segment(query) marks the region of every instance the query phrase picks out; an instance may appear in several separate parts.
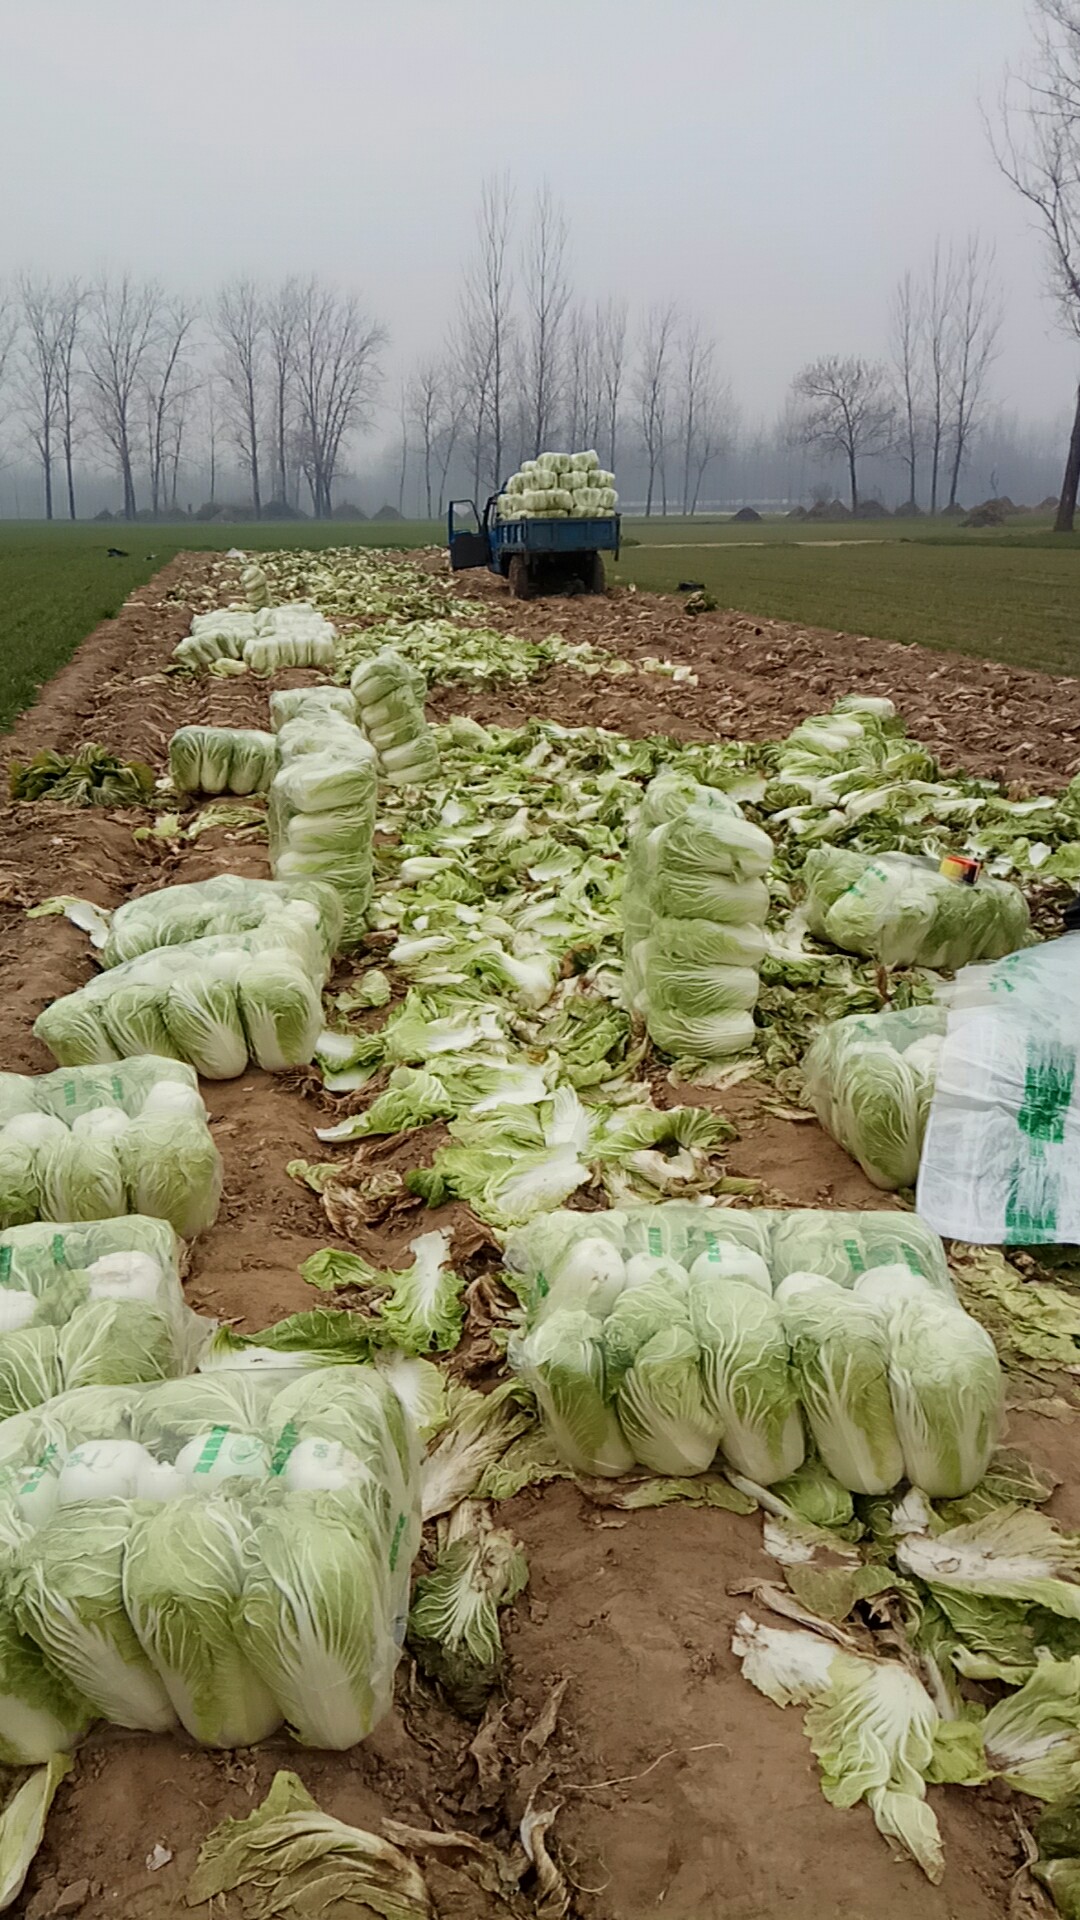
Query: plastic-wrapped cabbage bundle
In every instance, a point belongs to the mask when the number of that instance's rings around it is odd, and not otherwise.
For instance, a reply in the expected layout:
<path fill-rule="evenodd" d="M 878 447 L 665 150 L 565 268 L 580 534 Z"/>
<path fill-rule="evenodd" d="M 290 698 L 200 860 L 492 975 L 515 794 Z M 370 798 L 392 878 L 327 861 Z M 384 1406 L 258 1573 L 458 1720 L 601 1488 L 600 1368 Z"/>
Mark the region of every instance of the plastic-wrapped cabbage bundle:
<path fill-rule="evenodd" d="M 334 627 L 309 603 L 293 603 L 277 607 L 262 607 L 258 610 L 220 610 L 193 617 L 191 633 L 176 646 L 173 656 L 180 664 L 194 668 L 207 667 L 222 659 L 237 661 L 258 675 L 268 675 L 284 667 L 331 667 L 334 662 Z"/>
<path fill-rule="evenodd" d="M 253 562 L 243 569 L 241 577 L 241 586 L 248 604 L 253 611 L 262 611 L 270 606 L 269 582 L 264 571 L 258 564 Z"/>
<path fill-rule="evenodd" d="M 1028 907 L 1021 891 L 1008 883 L 982 875 L 972 886 L 959 885 L 941 873 L 934 861 L 899 853 L 865 856 L 826 847 L 811 848 L 804 864 L 806 921 L 812 934 L 844 950 L 874 958 L 888 966 L 915 965 L 954 970 L 974 961 L 999 958 L 1027 944 L 1030 930 Z"/>
<path fill-rule="evenodd" d="M 0 1417 L 3 1421 L 43 1404 L 65 1389 L 157 1381 L 187 1373 L 195 1365 L 212 1332 L 212 1324 L 200 1319 L 184 1303 L 177 1267 L 178 1246 L 171 1229 L 161 1220 L 130 1216 L 88 1224 L 30 1225 L 0 1234 Z"/>
<path fill-rule="evenodd" d="M 0 1075 L 0 1228 L 37 1220 L 107 1219 L 129 1212 L 165 1218 L 182 1238 L 190 1238 L 213 1223 L 221 1195 L 222 1167 L 192 1069 L 184 1064 L 143 1057 L 108 1072 L 96 1067 L 74 1067 L 38 1078 Z"/>
<path fill-rule="evenodd" d="M 318 724 L 333 713 L 355 725 L 356 716 L 355 701 L 347 688 L 324 685 L 315 686 L 275 690 L 270 696 L 269 705 L 271 731 L 276 734 L 289 722 L 298 718 Z"/>
<path fill-rule="evenodd" d="M 914 1186 L 945 1030 L 945 1009 L 932 1006 L 847 1017 L 822 1028 L 803 1060 L 805 1093 L 822 1126 L 856 1159 L 873 1183 L 886 1191 Z"/>
<path fill-rule="evenodd" d="M 754 1039 L 753 1009 L 758 993 L 768 895 L 765 879 L 774 850 L 768 836 L 745 820 L 736 804 L 719 790 L 702 787 L 679 776 L 661 775 L 650 784 L 631 839 L 623 891 L 625 991 L 631 1006 L 644 1014 L 650 1038 L 667 1052 L 708 1060 L 744 1050 Z"/>
<path fill-rule="evenodd" d="M 394 785 L 422 784 L 438 776 L 440 761 L 435 740 L 423 714 L 423 681 L 392 648 L 383 648 L 375 655 L 360 662 L 352 674 L 350 684 L 359 723 L 376 754 L 381 775 Z"/>
<path fill-rule="evenodd" d="M 268 825 L 271 863 L 275 875 L 292 880 L 305 875 L 333 888 L 344 916 L 343 940 L 353 944 L 364 931 L 371 896 L 372 848 L 377 791 L 375 752 L 358 728 L 333 713 L 315 726 L 300 716 L 286 723 L 277 736 L 281 763 L 271 787 Z"/>
<path fill-rule="evenodd" d="M 614 473 L 600 469 L 598 454 L 593 449 L 574 453 L 547 452 L 523 464 L 506 482 L 497 502 L 497 512 L 501 519 L 537 517 L 582 517 L 608 516 L 617 510 Z"/>
<path fill-rule="evenodd" d="M 178 730 L 172 737 L 169 747 L 169 771 L 174 786 L 178 792 L 244 795 L 268 790 L 276 764 L 276 744 L 272 733 L 257 730 L 204 726 L 190 726 Z"/>
<path fill-rule="evenodd" d="M 790 1273 L 779 1285 L 776 1297 L 789 1347 L 800 1401 L 822 1461 L 840 1485 L 864 1495 L 889 1492 L 903 1477 L 904 1463 L 889 1392 L 889 1345 L 882 1319 L 873 1306 L 815 1271 Z"/>
<path fill-rule="evenodd" d="M 189 635 L 180 641 L 174 649 L 174 658 L 182 665 L 194 668 L 205 667 L 222 658 L 242 662 L 246 644 L 257 636 L 255 616 L 251 611 L 222 609 L 194 616 Z"/>
<path fill-rule="evenodd" d="M 169 887 L 125 901 L 112 915 L 107 938 L 100 954 L 101 964 L 108 969 L 158 948 L 183 945 L 208 935 L 248 933 L 270 922 L 291 924 L 289 944 L 311 954 L 313 969 L 322 964 L 322 979 L 342 932 L 342 908 L 332 888 L 305 877 L 265 880 L 224 873 L 203 881 Z"/>
<path fill-rule="evenodd" d="M 92 1065 L 149 1053 L 188 1061 L 204 1078 L 225 1079 L 242 1074 L 250 1058 L 270 1072 L 310 1062 L 323 1024 L 320 989 L 326 966 L 323 948 L 306 919 L 289 919 L 269 919 L 249 933 L 210 935 L 177 947 L 161 947 L 103 973 L 76 992 L 53 1002 L 39 1017 L 33 1030 L 63 1066 Z"/>
<path fill-rule="evenodd" d="M 334 665 L 334 628 L 311 604 L 298 602 L 260 611 L 255 616 L 256 633 L 245 643 L 243 658 L 250 671 L 259 676 L 267 676 L 285 667 L 307 667 L 328 668 Z"/>
<path fill-rule="evenodd" d="M 285 1723 L 308 1746 L 347 1748 L 365 1736 L 388 1709 L 407 1608 L 409 1573 L 420 1532 L 418 1445 L 406 1413 L 384 1374 L 367 1366 L 330 1366 L 318 1371 L 217 1371 L 144 1389 L 84 1389 L 0 1427 L 0 1560 L 8 1573 L 0 1606 L 0 1750 L 41 1737 L 25 1708 L 39 1705 L 47 1674 L 60 1704 L 48 1728 L 57 1747 L 69 1746 L 95 1714 L 124 1727 L 161 1731 L 180 1721 L 195 1740 L 216 1747 L 250 1746 Z M 5 1626 L 16 1640 L 27 1668 L 18 1685 L 7 1685 Z"/>
<path fill-rule="evenodd" d="M 763 1485 L 788 1479 L 803 1464 L 806 1425 L 831 1474 L 848 1491 L 884 1492 L 904 1476 L 967 1491 L 984 1474 L 1000 1411 L 1000 1370 L 991 1344 L 957 1307 L 939 1239 L 910 1214 L 762 1210 L 744 1213 L 669 1202 L 625 1212 L 553 1212 L 509 1234 L 504 1256 L 508 1277 L 523 1304 L 522 1329 L 510 1339 L 509 1361 L 533 1388 L 561 1457 L 576 1471 L 616 1477 L 635 1463 L 661 1474 L 691 1475 L 705 1471 L 718 1450 L 731 1466 Z M 941 1333 L 943 1358 L 934 1364 L 931 1322 Z"/>

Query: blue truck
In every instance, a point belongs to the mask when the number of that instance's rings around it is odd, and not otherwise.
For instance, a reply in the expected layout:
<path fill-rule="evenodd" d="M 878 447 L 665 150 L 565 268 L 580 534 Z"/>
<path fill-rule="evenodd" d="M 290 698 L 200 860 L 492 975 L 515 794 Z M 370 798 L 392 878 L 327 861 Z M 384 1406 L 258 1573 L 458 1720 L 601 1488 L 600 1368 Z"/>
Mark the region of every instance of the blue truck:
<path fill-rule="evenodd" d="M 514 597 L 525 600 L 543 592 L 583 591 L 602 594 L 605 587 L 603 553 L 612 552 L 617 559 L 620 545 L 620 516 L 615 514 L 592 518 L 569 517 L 497 519 L 494 512 L 497 495 L 490 496 L 480 517 L 474 500 L 451 500 L 448 511 L 448 547 L 452 571 L 485 567 L 507 579 Z"/>

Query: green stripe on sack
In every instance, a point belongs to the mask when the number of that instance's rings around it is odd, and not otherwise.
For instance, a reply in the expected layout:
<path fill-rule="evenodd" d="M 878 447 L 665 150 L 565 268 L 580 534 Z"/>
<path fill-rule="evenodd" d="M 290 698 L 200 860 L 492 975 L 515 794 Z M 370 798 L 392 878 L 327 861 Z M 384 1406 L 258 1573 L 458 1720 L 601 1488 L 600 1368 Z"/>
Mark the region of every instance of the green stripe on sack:
<path fill-rule="evenodd" d="M 1024 1098 L 1017 1117 L 1017 1126 L 1033 1140 L 1060 1144 L 1064 1138 L 1066 1115 L 1072 1101 L 1076 1070 L 1076 1058 L 1074 1049 L 1056 1043 L 1043 1048 L 1031 1047 L 1026 1068 Z"/>
<path fill-rule="evenodd" d="M 298 1441 L 299 1436 L 296 1424 L 289 1420 L 283 1428 L 276 1444 L 270 1465 L 271 1477 L 280 1475 Z"/>
<path fill-rule="evenodd" d="M 1029 1046 L 1022 1103 L 1017 1115 L 1017 1128 L 1023 1138 L 1010 1174 L 1005 1214 L 1006 1240 L 1012 1244 L 1043 1244 L 1057 1241 L 1060 1170 L 1049 1161 L 1046 1148 L 1063 1144 L 1068 1111 L 1072 1103 L 1076 1074 L 1076 1051 L 1057 1041 Z"/>

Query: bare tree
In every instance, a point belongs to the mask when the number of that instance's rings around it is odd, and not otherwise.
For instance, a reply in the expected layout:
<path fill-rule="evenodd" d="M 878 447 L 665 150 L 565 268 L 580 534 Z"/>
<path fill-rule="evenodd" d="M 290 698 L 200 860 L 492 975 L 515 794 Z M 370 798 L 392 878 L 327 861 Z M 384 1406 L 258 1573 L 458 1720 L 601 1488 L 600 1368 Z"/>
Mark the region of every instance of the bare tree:
<path fill-rule="evenodd" d="M 608 299 L 604 306 L 597 309 L 596 332 L 601 400 L 601 413 L 607 468 L 615 471 L 617 443 L 625 364 L 627 328 L 627 309 L 625 300 Z"/>
<path fill-rule="evenodd" d="M 940 240 L 935 245 L 922 302 L 920 315 L 923 351 L 927 434 L 930 457 L 930 513 L 937 514 L 942 462 L 945 450 L 950 410 L 950 391 L 954 334 L 953 317 L 958 291 L 958 263 L 953 249 L 943 250 Z"/>
<path fill-rule="evenodd" d="M 1076 0 L 1036 0 L 1036 51 L 1027 73 L 1007 76 L 1000 107 L 1001 131 L 990 136 L 999 167 L 1035 213 L 1044 236 L 1049 291 L 1058 309 L 1062 326 L 1080 338 L 1080 3 Z M 1079 385 L 1054 531 L 1073 532 L 1080 484 L 1080 389 Z"/>
<path fill-rule="evenodd" d="M 534 458 L 552 437 L 558 415 L 563 368 L 565 322 L 571 297 L 566 264 L 569 229 L 565 215 L 546 181 L 538 190 L 524 250 L 523 279 L 526 313 L 526 372 L 529 413 L 528 447 Z"/>
<path fill-rule="evenodd" d="M 299 289 L 294 361 L 302 444 L 316 518 L 328 518 L 332 508 L 332 489 L 344 443 L 349 435 L 367 422 L 379 376 L 378 353 L 386 338 L 385 330 L 365 316 L 355 295 L 338 293 L 312 278 Z"/>
<path fill-rule="evenodd" d="M 147 424 L 148 464 L 152 510 L 156 517 L 167 503 L 170 469 L 174 475 L 178 466 L 177 423 L 182 437 L 182 420 L 187 408 L 188 386 L 183 358 L 196 317 L 196 307 L 179 298 L 164 310 L 161 317 L 155 349 L 147 358 L 144 382 Z"/>
<path fill-rule="evenodd" d="M 299 316 L 300 286 L 295 276 L 288 276 L 265 304 L 265 317 L 272 381 L 272 430 L 275 471 L 274 492 L 283 505 L 289 504 L 289 476 L 290 448 L 296 433 L 294 382 L 296 334 Z"/>
<path fill-rule="evenodd" d="M 53 520 L 53 474 L 54 448 L 59 422 L 63 308 L 52 280 L 21 275 L 18 288 L 23 322 L 20 356 L 19 385 L 27 431 L 41 463 L 46 521 Z"/>
<path fill-rule="evenodd" d="M 260 440 L 263 378 L 267 345 L 265 305 L 254 281 L 242 277 L 224 287 L 218 296 L 214 313 L 214 329 L 222 351 L 219 369 L 226 403 L 226 418 L 231 438 L 250 478 L 253 517 L 258 521 L 262 511 L 260 462 Z"/>
<path fill-rule="evenodd" d="M 461 428 L 463 405 L 460 389 L 455 382 L 453 364 L 448 358 L 421 361 L 408 386 L 407 402 L 410 418 L 418 434 L 423 466 L 423 483 L 427 519 L 433 518 L 433 501 L 438 480 L 438 511 L 441 516 L 447 472 Z"/>
<path fill-rule="evenodd" d="M 74 451 L 81 409 L 81 383 L 79 377 L 78 355 L 81 343 L 87 295 L 77 279 L 70 279 L 60 288 L 56 296 L 58 316 L 57 335 L 57 373 L 56 378 L 59 434 L 63 452 L 69 517 L 73 522 L 76 518 L 74 478 Z"/>
<path fill-rule="evenodd" d="M 663 514 L 667 512 L 666 456 L 668 416 L 678 320 L 675 304 L 653 306 L 645 318 L 639 342 L 635 386 L 642 440 L 647 463 L 646 517 L 651 516 L 656 480 L 660 479 Z"/>
<path fill-rule="evenodd" d="M 694 515 L 705 474 L 711 465 L 730 445 L 730 393 L 718 380 L 715 365 L 715 342 L 704 338 L 699 323 L 692 321 L 683 330 L 678 378 L 678 435 L 682 464 L 682 509 L 684 514 Z"/>
<path fill-rule="evenodd" d="M 220 398 L 215 380 L 212 375 L 204 382 L 203 393 L 204 397 L 203 415 L 209 464 L 208 479 L 210 504 L 216 503 L 217 460 L 221 426 Z"/>
<path fill-rule="evenodd" d="M 848 470 L 852 513 L 858 512 L 858 464 L 861 459 L 887 450 L 892 440 L 894 413 L 887 369 L 882 364 L 868 362 L 858 357 L 827 356 L 805 366 L 793 381 L 794 433 L 803 443 L 828 456 L 843 456 Z"/>
<path fill-rule="evenodd" d="M 398 399 L 399 453 L 397 509 L 400 516 L 404 519 L 404 505 L 410 448 L 409 439 L 409 431 L 411 416 L 407 383 L 403 380 L 399 386 Z"/>
<path fill-rule="evenodd" d="M 134 475 L 134 437 L 137 425 L 136 406 L 140 381 L 146 361 L 157 342 L 162 293 L 156 282 L 136 283 L 127 273 L 114 280 L 105 275 L 92 289 L 89 298 L 90 331 L 87 339 L 86 356 L 94 417 L 99 430 L 117 458 L 122 483 L 124 518 L 133 520 L 136 510 Z"/>
<path fill-rule="evenodd" d="M 890 322 L 892 360 L 898 388 L 898 442 L 908 474 L 906 504 L 915 512 L 918 506 L 917 470 L 925 433 L 925 374 L 923 296 L 910 270 L 906 270 L 897 285 L 892 299 Z"/>
<path fill-rule="evenodd" d="M 484 182 L 478 211 L 476 252 L 466 268 L 457 333 L 456 356 L 463 385 L 470 396 L 470 447 L 475 498 L 480 499 L 482 480 L 491 492 L 501 482 L 508 409 L 509 372 L 514 331 L 512 310 L 513 278 L 510 258 L 513 194 L 508 176 L 493 175 Z"/>
<path fill-rule="evenodd" d="M 566 331 L 565 378 L 565 424 L 569 447 L 583 449 L 595 444 L 598 437 L 603 402 L 600 351 L 595 314 L 576 307 L 570 314 Z"/>
<path fill-rule="evenodd" d="M 18 312 L 15 298 L 11 292 L 0 284 L 0 385 L 3 384 L 8 362 L 15 344 L 18 330 Z"/>
<path fill-rule="evenodd" d="M 970 237 L 958 259 L 950 342 L 949 381 L 952 449 L 948 506 L 956 505 L 960 473 L 984 417 L 989 370 L 997 356 L 1002 317 L 1001 306 L 994 276 L 992 248 L 984 248 L 977 235 Z"/>

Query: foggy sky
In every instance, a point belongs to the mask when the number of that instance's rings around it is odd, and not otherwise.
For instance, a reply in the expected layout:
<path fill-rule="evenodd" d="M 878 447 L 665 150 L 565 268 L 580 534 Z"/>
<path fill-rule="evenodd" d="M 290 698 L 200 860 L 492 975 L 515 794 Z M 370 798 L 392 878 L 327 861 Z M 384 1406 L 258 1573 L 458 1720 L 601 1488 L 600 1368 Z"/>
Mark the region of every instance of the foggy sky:
<path fill-rule="evenodd" d="M 1041 250 L 1024 209 L 996 172 L 979 119 L 978 98 L 993 106 L 1005 60 L 1022 58 L 1030 42 L 1024 0 L 178 0 L 6 0 L 0 77 L 0 275 L 24 266 L 62 274 L 128 266 L 199 296 L 230 275 L 314 272 L 358 289 L 391 332 L 386 399 L 407 362 L 437 346 L 471 239 L 478 185 L 490 170 L 510 168 L 522 207 L 545 175 L 572 218 L 575 283 L 585 297 L 626 294 L 636 314 L 653 299 L 676 298 L 717 332 L 723 364 L 746 416 L 773 413 L 800 363 L 823 351 L 883 353 L 888 295 L 904 265 L 920 266 L 935 239 L 979 229 L 995 240 L 1007 295 L 1006 327 L 994 384 L 1001 401 L 1025 417 L 1058 418 L 1068 405 L 1080 354 L 1056 329 L 1042 290 Z"/>

